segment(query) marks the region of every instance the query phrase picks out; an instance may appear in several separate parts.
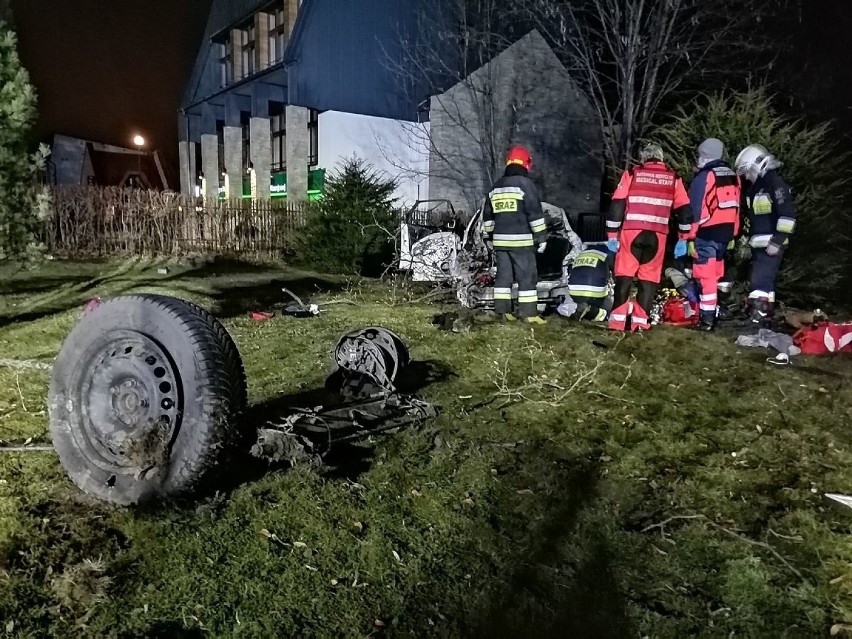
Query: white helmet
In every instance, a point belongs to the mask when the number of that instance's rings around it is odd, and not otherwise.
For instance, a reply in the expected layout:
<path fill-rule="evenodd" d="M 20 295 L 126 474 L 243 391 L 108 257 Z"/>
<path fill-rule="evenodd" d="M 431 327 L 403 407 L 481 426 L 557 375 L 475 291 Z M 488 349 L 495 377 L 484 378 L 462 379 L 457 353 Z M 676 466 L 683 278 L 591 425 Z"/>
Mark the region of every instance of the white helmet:
<path fill-rule="evenodd" d="M 758 178 L 763 176 L 768 169 L 772 168 L 776 168 L 781 165 L 772 154 L 763 146 L 754 144 L 747 146 L 740 152 L 735 161 L 735 167 L 737 174 L 743 176 L 751 182 L 755 182 Z"/>

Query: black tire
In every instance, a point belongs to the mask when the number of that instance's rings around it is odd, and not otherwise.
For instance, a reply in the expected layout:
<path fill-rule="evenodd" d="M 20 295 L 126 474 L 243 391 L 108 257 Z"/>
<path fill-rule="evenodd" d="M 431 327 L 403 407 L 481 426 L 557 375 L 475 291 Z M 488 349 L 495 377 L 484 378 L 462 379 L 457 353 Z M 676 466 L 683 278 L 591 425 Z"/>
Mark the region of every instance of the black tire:
<path fill-rule="evenodd" d="M 60 461 L 72 480 L 84 491 L 118 505 L 130 505 L 162 496 L 174 496 L 192 493 L 235 453 L 241 438 L 240 416 L 247 406 L 246 376 L 237 348 L 223 325 L 206 310 L 182 300 L 159 295 L 135 295 L 112 298 L 85 315 L 65 340 L 53 368 L 49 396 L 50 430 Z"/>

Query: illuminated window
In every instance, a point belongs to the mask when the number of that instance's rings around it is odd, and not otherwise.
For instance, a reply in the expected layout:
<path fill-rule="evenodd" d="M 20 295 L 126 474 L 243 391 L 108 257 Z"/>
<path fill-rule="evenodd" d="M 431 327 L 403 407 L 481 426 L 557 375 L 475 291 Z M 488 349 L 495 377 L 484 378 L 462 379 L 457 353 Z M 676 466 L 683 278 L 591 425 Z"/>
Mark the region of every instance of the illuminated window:
<path fill-rule="evenodd" d="M 226 42 L 217 44 L 219 51 L 220 81 L 220 86 L 223 87 L 227 86 L 233 82 L 233 67 L 229 44 L 227 40 Z"/>

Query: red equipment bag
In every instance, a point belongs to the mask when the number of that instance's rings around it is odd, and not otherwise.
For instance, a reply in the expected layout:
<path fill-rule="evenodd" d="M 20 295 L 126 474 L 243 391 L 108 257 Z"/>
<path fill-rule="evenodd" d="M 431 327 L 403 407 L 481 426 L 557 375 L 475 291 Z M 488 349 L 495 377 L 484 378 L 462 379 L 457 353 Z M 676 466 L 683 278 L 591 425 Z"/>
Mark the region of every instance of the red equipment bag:
<path fill-rule="evenodd" d="M 826 322 L 801 328 L 793 337 L 794 344 L 800 348 L 803 354 L 814 355 L 823 355 L 841 352 L 852 353 L 852 324 L 838 324 L 830 322 Z"/>
<path fill-rule="evenodd" d="M 661 324 L 688 327 L 698 324 L 699 318 L 698 305 L 690 302 L 686 299 L 681 297 L 667 299 L 663 304 Z"/>

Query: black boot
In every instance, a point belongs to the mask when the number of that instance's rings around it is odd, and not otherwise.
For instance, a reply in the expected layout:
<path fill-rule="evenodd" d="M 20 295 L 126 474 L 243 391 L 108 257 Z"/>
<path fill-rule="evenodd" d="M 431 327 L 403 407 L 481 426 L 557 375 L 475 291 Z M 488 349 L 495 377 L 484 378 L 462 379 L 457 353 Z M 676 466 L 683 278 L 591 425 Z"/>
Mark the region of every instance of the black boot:
<path fill-rule="evenodd" d="M 752 323 L 763 327 L 769 326 L 771 322 L 772 305 L 767 298 L 760 298 L 752 301 L 749 319 Z"/>
<path fill-rule="evenodd" d="M 733 314 L 729 308 L 725 306 L 720 305 L 717 309 L 716 320 L 724 322 L 726 321 L 730 321 L 734 318 Z"/>
<path fill-rule="evenodd" d="M 701 314 L 699 322 L 696 326 L 696 330 L 706 332 L 710 332 L 714 330 L 715 322 L 713 316 L 705 315 Z"/>

